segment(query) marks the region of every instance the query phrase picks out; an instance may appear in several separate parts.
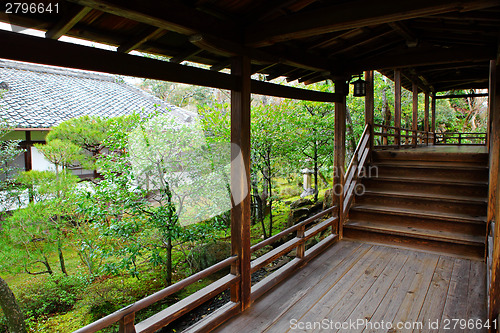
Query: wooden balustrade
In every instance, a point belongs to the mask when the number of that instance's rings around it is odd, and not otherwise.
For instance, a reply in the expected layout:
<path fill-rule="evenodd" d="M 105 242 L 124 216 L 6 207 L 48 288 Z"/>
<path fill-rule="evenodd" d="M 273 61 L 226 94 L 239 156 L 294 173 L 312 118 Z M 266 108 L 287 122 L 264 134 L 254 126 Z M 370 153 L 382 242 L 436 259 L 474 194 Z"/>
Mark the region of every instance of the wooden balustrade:
<path fill-rule="evenodd" d="M 356 187 L 359 177 L 363 171 L 363 169 L 369 155 L 370 149 L 370 126 L 366 125 L 360 140 L 354 153 L 346 173 L 345 184 L 343 188 L 344 190 L 343 196 L 344 200 L 342 206 L 343 211 L 345 214 L 348 210 L 354 196 L 354 191 Z M 385 133 L 387 136 L 392 134 Z"/>
<path fill-rule="evenodd" d="M 221 270 L 228 267 L 237 260 L 237 256 L 232 256 L 208 268 L 151 295 L 119 310 L 84 327 L 77 330 L 73 333 L 93 333 L 119 322 L 119 333 L 138 332 L 152 332 L 164 326 L 186 313 L 192 310 L 204 302 L 239 282 L 240 277 L 235 275 L 229 274 L 159 313 L 137 324 L 134 323 L 135 317 L 135 313 L 151 305 L 168 297 L 192 284 Z"/>
<path fill-rule="evenodd" d="M 466 133 L 458 132 L 445 132 L 441 133 L 435 133 L 436 138 L 435 143 L 437 145 L 486 145 L 487 137 L 487 133 L 474 133 L 470 132 Z"/>
<path fill-rule="evenodd" d="M 276 248 L 261 256 L 251 262 L 251 272 L 253 273 L 295 249 L 296 249 L 296 255 L 294 259 L 252 287 L 251 297 L 253 302 L 267 291 L 290 275 L 298 268 L 306 263 L 335 241 L 337 237 L 336 233 L 327 236 L 318 243 L 310 248 L 306 250 L 306 242 L 327 229 L 331 229 L 339 221 L 337 216 L 330 217 L 318 223 L 315 223 L 321 218 L 333 213 L 337 210 L 337 206 L 333 206 L 300 222 L 273 236 L 251 247 L 252 253 L 268 245 L 270 245 L 286 237 L 296 233 L 294 237 Z"/>
<path fill-rule="evenodd" d="M 383 125 L 379 124 L 374 124 L 373 138 L 375 146 L 379 148 L 393 148 L 412 147 L 423 146 L 431 144 L 434 142 L 434 132 L 409 129 Z"/>
<path fill-rule="evenodd" d="M 137 312 L 179 291 L 196 282 L 230 266 L 237 261 L 237 256 L 232 256 L 210 267 L 111 314 L 76 331 L 73 333 L 92 333 L 119 322 L 119 333 L 142 333 L 153 332 L 167 325 L 181 316 L 191 311 L 200 305 L 240 282 L 241 277 L 233 274 L 228 274 L 202 289 L 139 323 L 135 323 L 135 316 Z M 325 248 L 332 244 L 337 235 L 331 234 L 309 249 L 306 249 L 306 242 L 320 233 L 332 227 L 338 220 L 336 216 L 328 218 L 315 224 L 319 219 L 336 211 L 337 206 L 333 206 L 251 247 L 251 253 L 270 245 L 296 232 L 295 237 L 251 262 L 251 274 L 293 250 L 296 249 L 296 258 L 257 284 L 252 289 L 252 300 L 258 298 L 268 290 L 291 274 L 297 268 L 304 264 L 318 254 Z M 240 311 L 239 303 L 230 302 L 218 310 L 212 321 L 217 323 L 222 320 L 218 318 L 228 318 L 236 314 Z"/>

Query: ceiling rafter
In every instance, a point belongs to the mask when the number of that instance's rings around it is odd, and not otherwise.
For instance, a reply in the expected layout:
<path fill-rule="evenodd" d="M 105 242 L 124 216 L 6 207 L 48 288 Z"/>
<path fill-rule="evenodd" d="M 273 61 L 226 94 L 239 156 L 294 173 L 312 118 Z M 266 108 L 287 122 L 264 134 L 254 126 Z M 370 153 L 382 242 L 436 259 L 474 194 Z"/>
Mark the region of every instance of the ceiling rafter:
<path fill-rule="evenodd" d="M 64 18 L 59 21 L 45 33 L 45 37 L 51 39 L 58 39 L 65 34 L 72 28 L 92 10 L 92 8 L 75 5 L 72 9 L 69 14 L 67 14 Z"/>
<path fill-rule="evenodd" d="M 460 1 L 438 0 L 403 1 L 391 1 L 383 6 L 371 0 L 358 0 L 354 2 L 350 1 L 339 5 L 334 5 L 288 16 L 265 23 L 256 23 L 247 27 L 245 32 L 247 44 L 258 47 L 269 45 L 282 41 L 308 37 L 338 31 L 357 28 L 371 25 L 382 24 L 425 16 L 440 14 L 457 11 L 466 11 L 486 8 L 498 5 L 498 0 L 476 0 Z"/>

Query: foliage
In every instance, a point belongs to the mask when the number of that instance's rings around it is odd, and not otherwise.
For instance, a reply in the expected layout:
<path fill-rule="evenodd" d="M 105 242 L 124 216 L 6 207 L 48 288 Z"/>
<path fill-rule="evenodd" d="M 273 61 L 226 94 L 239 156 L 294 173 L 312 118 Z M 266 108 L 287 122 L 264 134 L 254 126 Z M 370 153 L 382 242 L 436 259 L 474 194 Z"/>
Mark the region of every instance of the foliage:
<path fill-rule="evenodd" d="M 18 297 L 20 305 L 27 317 L 37 317 L 65 311 L 71 308 L 82 295 L 82 291 L 88 283 L 87 278 L 80 276 L 68 276 L 61 274 L 54 274 L 54 275 L 42 277 L 27 282 L 18 287 Z"/>

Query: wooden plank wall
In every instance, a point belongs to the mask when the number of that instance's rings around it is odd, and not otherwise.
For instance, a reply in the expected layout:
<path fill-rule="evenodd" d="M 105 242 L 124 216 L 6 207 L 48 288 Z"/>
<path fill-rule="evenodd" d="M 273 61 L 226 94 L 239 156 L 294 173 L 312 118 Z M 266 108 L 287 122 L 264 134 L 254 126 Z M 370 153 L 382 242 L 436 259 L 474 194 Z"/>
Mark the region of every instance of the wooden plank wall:
<path fill-rule="evenodd" d="M 490 320 L 496 319 L 500 313 L 500 223 L 498 223 L 500 200 L 498 194 L 500 190 L 500 186 L 498 180 L 498 175 L 500 167 L 499 161 L 500 155 L 500 76 L 498 73 L 500 65 L 498 61 L 492 60 L 490 63 L 490 102 L 491 130 L 490 135 L 490 169 L 489 190 L 488 219 L 489 226 L 493 220 L 495 220 L 493 234 L 493 252 L 491 260 L 491 278 L 489 292 L 490 299 L 489 310 Z"/>

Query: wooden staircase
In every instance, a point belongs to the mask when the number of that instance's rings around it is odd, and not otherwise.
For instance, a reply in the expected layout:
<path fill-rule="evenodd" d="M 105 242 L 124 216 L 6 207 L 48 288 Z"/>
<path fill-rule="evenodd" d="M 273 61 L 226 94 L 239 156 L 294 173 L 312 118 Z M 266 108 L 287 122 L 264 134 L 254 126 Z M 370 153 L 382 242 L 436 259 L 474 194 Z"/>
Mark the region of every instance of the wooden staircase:
<path fill-rule="evenodd" d="M 488 180 L 488 153 L 452 153 L 421 149 L 411 149 L 395 151 L 373 151 L 373 161 L 366 170 L 367 175 L 361 180 L 366 192 L 362 195 L 357 195 L 349 212 L 344 228 L 344 238 L 415 248 L 471 258 L 484 258 L 485 251 Z"/>

